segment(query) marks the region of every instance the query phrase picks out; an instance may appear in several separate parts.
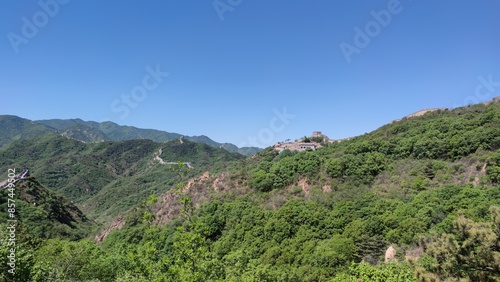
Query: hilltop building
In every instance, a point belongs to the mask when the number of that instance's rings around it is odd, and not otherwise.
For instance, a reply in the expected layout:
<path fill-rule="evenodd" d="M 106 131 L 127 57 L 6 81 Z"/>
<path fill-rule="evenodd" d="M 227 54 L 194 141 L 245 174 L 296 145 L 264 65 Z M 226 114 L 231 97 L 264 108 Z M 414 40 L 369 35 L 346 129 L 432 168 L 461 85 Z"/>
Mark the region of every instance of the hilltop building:
<path fill-rule="evenodd" d="M 321 143 L 310 141 L 306 141 L 308 138 L 303 138 L 301 139 L 289 142 L 278 142 L 278 143 L 274 145 L 274 149 L 280 152 L 284 150 L 299 151 L 314 151 L 322 147 Z M 327 136 L 323 135 L 321 131 L 314 131 L 311 137 L 308 137 L 317 139 L 318 137 L 322 137 L 324 141 L 322 142 L 330 140 Z"/>
<path fill-rule="evenodd" d="M 312 135 L 312 137 L 323 137 L 324 136 L 321 131 L 314 131 Z"/>
<path fill-rule="evenodd" d="M 351 138 L 339 139 L 331 139 L 320 131 L 314 131 L 310 137 L 306 137 L 293 141 L 279 142 L 274 145 L 274 149 L 280 152 L 287 149 L 293 151 L 314 151 L 324 146 L 320 144 L 329 143 L 340 142 L 352 139 Z"/>
<path fill-rule="evenodd" d="M 318 143 L 313 143 L 315 142 L 308 143 L 295 141 L 293 142 L 288 142 L 284 143 L 278 142 L 278 143 L 274 145 L 274 149 L 280 152 L 284 150 L 299 151 L 305 151 L 310 150 L 314 151 L 322 146 Z"/>
<path fill-rule="evenodd" d="M 293 151 L 306 151 L 310 150 L 314 151 L 322 147 L 321 143 L 322 144 L 329 143 L 336 143 L 350 140 L 354 137 L 352 137 L 341 139 L 331 139 L 320 131 L 313 131 L 311 136 L 300 139 L 293 141 L 286 140 L 285 142 L 279 142 L 274 145 L 274 149 L 280 152 L 287 149 Z M 408 115 L 403 118 L 404 119 L 412 118 L 422 116 L 429 112 L 452 110 L 445 108 L 427 108 Z M 500 96 L 495 96 L 491 100 L 481 103 L 487 105 L 491 103 L 500 102 Z M 397 119 L 392 122 L 397 122 L 403 120 L 401 119 Z"/>

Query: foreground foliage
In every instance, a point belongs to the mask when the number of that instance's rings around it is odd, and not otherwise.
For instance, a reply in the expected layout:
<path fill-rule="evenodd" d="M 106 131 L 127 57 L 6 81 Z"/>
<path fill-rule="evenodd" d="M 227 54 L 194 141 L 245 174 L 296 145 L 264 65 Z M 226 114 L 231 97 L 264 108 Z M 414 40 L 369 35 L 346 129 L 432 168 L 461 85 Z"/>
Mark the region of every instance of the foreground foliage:
<path fill-rule="evenodd" d="M 230 201 L 213 200 L 204 204 L 190 215 L 163 227 L 157 227 L 145 221 L 130 225 L 109 235 L 101 246 L 87 240 L 73 241 L 54 239 L 34 243 L 30 241 L 21 242 L 18 248 L 18 268 L 34 281 L 134 281 L 360 281 L 418 281 L 438 281 L 447 277 L 461 278 L 465 281 L 494 281 L 499 275 L 500 255 L 499 248 L 500 188 L 496 187 L 478 189 L 465 186 L 449 186 L 429 191 L 421 192 L 408 202 L 384 199 L 368 194 L 364 197 L 350 201 L 334 202 L 327 206 L 312 200 L 291 200 L 276 210 L 268 210 L 259 205 L 256 200 L 245 197 Z M 378 263 L 389 243 L 399 247 L 398 261 L 404 261 L 403 251 L 421 246 L 425 254 L 409 264 L 401 263 L 373 266 L 368 263 Z M 136 216 L 141 218 L 148 207 L 137 211 Z M 6 254 L 7 250 L 4 244 L 1 253 Z"/>
<path fill-rule="evenodd" d="M 231 189 L 216 192 L 212 182 L 198 184 L 204 200 L 197 200 L 183 184 L 174 188 L 183 209 L 177 218 L 162 226 L 155 225 L 155 209 L 164 204 L 163 197 L 152 195 L 124 214 L 125 226 L 109 234 L 101 244 L 66 236 L 42 236 L 20 229 L 17 250 L 17 280 L 26 281 L 411 281 L 500 281 L 500 190 L 498 175 L 500 168 L 500 103 L 462 108 L 452 111 L 441 111 L 387 125 L 373 132 L 342 143 L 327 144 L 319 151 L 297 153 L 285 151 L 280 154 L 270 148 L 253 157 L 224 166 L 214 165 L 212 172 L 227 175 L 224 185 Z M 121 158 L 111 150 L 129 146 L 156 152 L 158 144 L 143 141 L 135 143 L 103 145 L 91 149 L 103 157 L 108 152 L 116 166 Z M 171 145 L 178 148 L 165 153 L 169 158 L 202 157 L 194 145 L 184 146 L 176 143 Z M 8 279 L 6 257 L 9 251 L 4 239 L 0 247 L 2 279 Z M 178 173 L 169 171 L 170 182 L 184 182 L 194 172 Z M 396 249 L 396 256 L 388 263 L 384 263 L 384 253 L 390 245 Z M 221 162 L 234 159 L 221 153 Z M 209 154 L 212 166 L 217 155 Z M 133 180 L 122 175 L 120 181 Z"/>

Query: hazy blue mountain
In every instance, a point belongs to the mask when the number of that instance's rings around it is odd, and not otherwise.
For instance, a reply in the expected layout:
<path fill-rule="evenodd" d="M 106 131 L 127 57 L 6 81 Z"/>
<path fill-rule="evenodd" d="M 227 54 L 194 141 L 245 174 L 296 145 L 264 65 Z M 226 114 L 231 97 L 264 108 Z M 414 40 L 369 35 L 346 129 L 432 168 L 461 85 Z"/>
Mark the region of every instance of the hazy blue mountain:
<path fill-rule="evenodd" d="M 243 147 L 239 148 L 235 145 L 230 143 L 225 143 L 220 145 L 220 148 L 222 148 L 230 152 L 237 152 L 243 155 L 247 156 L 251 156 L 256 154 L 262 151 L 262 149 L 255 147 Z"/>
<path fill-rule="evenodd" d="M 107 140 L 114 141 L 119 141 L 141 139 L 149 139 L 156 142 L 164 142 L 174 140 L 182 137 L 187 140 L 199 143 L 203 143 L 216 148 L 223 148 L 230 152 L 235 152 L 249 156 L 261 151 L 262 149 L 254 147 L 241 148 L 229 143 L 219 143 L 204 135 L 198 136 L 184 136 L 181 134 L 152 129 L 144 129 L 131 126 L 124 126 L 108 121 L 99 123 L 91 121 L 84 121 L 80 119 L 72 119 L 68 120 L 58 119 L 52 119 L 50 120 L 40 120 L 35 122 L 37 122 L 65 132 L 65 136 L 87 142 L 95 142 Z M 87 127 L 86 129 L 82 127 Z"/>
<path fill-rule="evenodd" d="M 8 179 L 6 173 L 8 168 L 29 168 L 32 176 L 55 192 L 75 202 L 87 214 L 94 217 L 121 212 L 138 203 L 142 199 L 150 194 L 162 192 L 172 186 L 178 179 L 175 173 L 170 171 L 170 163 L 182 162 L 189 163 L 191 169 L 190 176 L 202 173 L 220 164 L 235 161 L 245 157 L 240 154 L 232 153 L 220 148 L 215 148 L 206 144 L 187 141 L 174 140 L 167 142 L 154 142 L 150 140 L 107 141 L 95 143 L 85 143 L 72 139 L 65 138 L 55 133 L 50 133 L 41 137 L 17 140 L 0 149 L 0 180 Z"/>
<path fill-rule="evenodd" d="M 212 147 L 219 148 L 223 148 L 230 152 L 236 152 L 248 156 L 261 151 L 262 149 L 254 147 L 246 148 L 239 148 L 233 144 L 225 143 L 219 143 L 204 135 L 198 136 L 185 136 L 181 134 L 152 129 L 144 129 L 131 126 L 124 126 L 108 121 L 104 122 L 86 121 L 79 119 L 54 119 L 33 121 L 15 116 L 0 116 L 0 147 L 18 139 L 40 136 L 50 133 L 56 133 L 66 137 L 85 142 L 119 141 L 143 139 L 148 139 L 157 142 L 165 142 L 181 138 L 194 142 L 206 144 Z"/>

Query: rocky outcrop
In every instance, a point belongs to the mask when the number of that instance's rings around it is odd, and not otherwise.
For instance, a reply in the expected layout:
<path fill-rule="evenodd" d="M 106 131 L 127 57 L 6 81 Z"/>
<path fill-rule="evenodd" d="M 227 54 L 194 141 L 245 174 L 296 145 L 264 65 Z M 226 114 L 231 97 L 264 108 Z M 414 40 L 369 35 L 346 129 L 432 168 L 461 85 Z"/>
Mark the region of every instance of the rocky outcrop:
<path fill-rule="evenodd" d="M 397 261 L 396 256 L 396 250 L 391 246 L 386 250 L 385 255 L 385 263 L 388 263 L 393 261 Z"/>
<path fill-rule="evenodd" d="M 95 241 L 100 243 L 104 241 L 105 239 L 112 231 L 120 229 L 124 227 L 125 222 L 123 219 L 123 217 L 119 217 L 119 218 L 112 222 L 110 226 L 103 230 L 97 235 L 95 237 Z"/>

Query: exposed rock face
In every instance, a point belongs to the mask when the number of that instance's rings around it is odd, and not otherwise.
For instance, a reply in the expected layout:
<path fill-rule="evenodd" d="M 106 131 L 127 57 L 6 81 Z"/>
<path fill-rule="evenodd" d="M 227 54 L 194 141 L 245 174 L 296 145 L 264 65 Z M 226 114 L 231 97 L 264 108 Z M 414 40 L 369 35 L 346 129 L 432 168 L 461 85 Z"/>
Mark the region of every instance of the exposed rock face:
<path fill-rule="evenodd" d="M 332 191 L 332 189 L 331 185 L 325 185 L 322 187 L 322 190 L 324 193 L 328 193 Z"/>
<path fill-rule="evenodd" d="M 302 190 L 306 196 L 309 195 L 311 188 L 312 187 L 308 184 L 306 179 L 302 179 L 300 180 L 299 180 L 298 184 L 302 189 Z"/>
<path fill-rule="evenodd" d="M 95 241 L 102 243 L 105 239 L 112 231 L 123 228 L 124 224 L 125 226 L 125 221 L 124 221 L 122 216 L 121 216 L 115 220 L 115 221 L 111 223 L 111 225 L 102 231 L 100 231 L 102 232 L 94 237 Z"/>
<path fill-rule="evenodd" d="M 418 248 L 411 249 L 406 251 L 405 256 L 405 257 L 407 261 L 414 260 L 418 260 L 419 258 L 423 256 L 424 252 L 422 247 L 418 247 Z"/>
<path fill-rule="evenodd" d="M 397 261 L 396 257 L 396 251 L 391 245 L 387 250 L 385 254 L 385 263 L 388 263 L 392 261 Z"/>
<path fill-rule="evenodd" d="M 209 171 L 207 171 L 200 177 L 199 182 L 205 181 L 210 179 L 210 175 Z"/>

